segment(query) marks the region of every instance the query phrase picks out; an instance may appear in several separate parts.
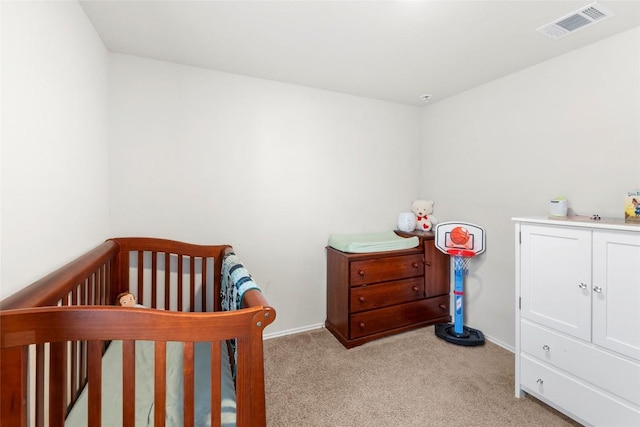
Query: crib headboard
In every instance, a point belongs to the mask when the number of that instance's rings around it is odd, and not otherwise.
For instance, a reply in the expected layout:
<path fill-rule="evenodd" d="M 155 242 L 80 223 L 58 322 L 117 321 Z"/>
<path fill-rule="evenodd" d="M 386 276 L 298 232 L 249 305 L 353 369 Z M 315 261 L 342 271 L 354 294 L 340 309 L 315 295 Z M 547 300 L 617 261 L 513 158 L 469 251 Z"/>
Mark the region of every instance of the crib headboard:
<path fill-rule="evenodd" d="M 116 266 L 118 276 L 111 294 L 112 302 L 120 292 L 130 291 L 136 295 L 138 303 L 153 308 L 195 312 L 210 311 L 220 311 L 220 291 L 222 260 L 225 253 L 233 249 L 228 245 L 197 245 L 164 239 L 148 238 L 115 238 L 110 240 L 118 244 L 119 248 Z"/>
<path fill-rule="evenodd" d="M 222 259 L 225 253 L 233 249 L 228 245 L 197 245 L 163 239 L 137 237 L 109 239 L 99 246 L 0 302 L 0 310 L 49 306 L 74 306 L 113 305 L 118 294 L 128 291 L 136 295 L 139 303 L 151 308 L 189 312 L 220 310 L 220 290 Z M 21 407 L 27 398 L 27 373 L 29 369 L 25 349 L 16 347 L 0 351 L 0 374 L 2 382 L 0 393 L 0 408 L 3 420 L 13 419 L 16 425 L 25 425 L 24 412 Z M 68 385 L 65 398 L 69 407 L 80 393 L 86 380 L 86 359 L 77 355 L 87 354 L 86 342 L 75 342 L 69 354 Z M 46 378 L 35 378 L 35 398 L 43 398 Z M 36 346 L 35 364 L 44 365 L 44 357 Z M 43 414 L 35 413 L 35 419 L 42 419 Z M 256 304 L 264 302 L 261 298 Z"/>

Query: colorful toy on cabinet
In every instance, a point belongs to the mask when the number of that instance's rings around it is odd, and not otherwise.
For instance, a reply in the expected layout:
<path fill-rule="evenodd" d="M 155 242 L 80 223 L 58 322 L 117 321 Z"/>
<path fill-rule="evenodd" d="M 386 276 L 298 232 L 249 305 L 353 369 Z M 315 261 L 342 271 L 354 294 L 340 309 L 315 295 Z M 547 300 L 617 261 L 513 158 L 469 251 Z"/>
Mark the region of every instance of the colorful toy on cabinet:
<path fill-rule="evenodd" d="M 416 230 L 423 231 L 431 231 L 433 227 L 437 222 L 436 218 L 432 215 L 433 211 L 434 202 L 429 200 L 424 200 L 418 199 L 414 200 L 411 206 L 411 211 L 415 214 L 416 218 Z"/>

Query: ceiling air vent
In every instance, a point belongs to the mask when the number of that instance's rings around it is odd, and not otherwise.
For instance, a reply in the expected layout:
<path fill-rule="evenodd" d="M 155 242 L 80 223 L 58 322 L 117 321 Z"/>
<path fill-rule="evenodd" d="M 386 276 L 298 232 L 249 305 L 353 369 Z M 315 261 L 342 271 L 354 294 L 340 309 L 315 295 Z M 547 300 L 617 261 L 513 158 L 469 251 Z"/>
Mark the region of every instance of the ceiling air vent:
<path fill-rule="evenodd" d="M 541 27 L 535 30 L 554 39 L 558 39 L 588 26 L 598 23 L 614 15 L 614 13 L 606 9 L 597 3 L 592 3 L 551 23 Z"/>

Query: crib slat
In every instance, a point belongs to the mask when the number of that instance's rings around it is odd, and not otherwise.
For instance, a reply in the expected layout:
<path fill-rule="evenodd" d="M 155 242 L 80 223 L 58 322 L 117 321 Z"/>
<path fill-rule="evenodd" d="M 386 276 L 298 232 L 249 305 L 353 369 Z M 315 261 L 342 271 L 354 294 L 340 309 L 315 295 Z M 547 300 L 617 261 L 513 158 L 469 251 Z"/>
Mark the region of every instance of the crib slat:
<path fill-rule="evenodd" d="M 50 384 L 56 384 L 61 385 L 53 388 L 49 387 L 49 425 L 62 425 L 65 417 L 66 407 L 66 392 L 67 388 L 66 379 L 66 360 L 65 356 L 66 346 L 66 342 L 54 342 L 49 345 L 50 351 L 50 359 L 49 380 Z"/>
<path fill-rule="evenodd" d="M 165 266 L 164 267 L 165 289 L 164 294 L 165 292 L 165 309 L 168 310 L 170 309 L 170 254 L 167 252 L 165 252 L 164 262 Z"/>
<path fill-rule="evenodd" d="M 93 288 L 95 289 L 96 299 L 96 305 L 102 305 L 104 300 L 104 296 L 102 290 L 96 280 L 95 273 L 96 272 L 91 272 L 86 279 L 88 283 L 88 286 Z"/>
<path fill-rule="evenodd" d="M 80 366 L 78 367 L 80 374 L 81 382 L 79 383 L 79 387 L 78 392 L 85 386 L 88 373 L 87 360 L 87 347 L 88 345 L 86 341 L 80 341 Z"/>
<path fill-rule="evenodd" d="M 144 262 L 144 251 L 137 251 L 138 257 L 137 271 L 138 291 L 137 298 L 140 304 L 146 304 L 146 301 L 144 301 L 144 292 L 143 294 L 144 286 L 143 282 Z"/>
<path fill-rule="evenodd" d="M 123 379 L 123 427 L 135 427 L 135 341 L 131 340 L 124 340 L 123 343 Z"/>
<path fill-rule="evenodd" d="M 96 304 L 99 305 L 103 305 L 105 300 L 105 296 L 103 290 L 100 286 L 96 279 L 96 277 L 95 272 L 91 272 L 93 273 L 90 273 L 87 279 L 89 286 L 94 288 L 97 296 L 97 299 Z"/>
<path fill-rule="evenodd" d="M 221 406 L 221 363 L 229 363 L 228 359 L 221 362 L 221 345 L 220 341 L 213 341 L 211 344 L 211 404 L 211 427 L 221 427 L 221 417 L 222 413 Z M 227 345 L 226 342 L 222 345 Z"/>
<path fill-rule="evenodd" d="M 195 261 L 194 256 L 190 256 L 190 268 L 189 272 L 190 282 L 190 311 L 192 312 L 196 311 L 195 306 Z"/>
<path fill-rule="evenodd" d="M 155 341 L 155 360 L 154 385 L 155 397 L 154 410 L 155 426 L 160 427 L 165 427 L 166 385 L 166 342 L 162 341 Z"/>
<path fill-rule="evenodd" d="M 100 279 L 99 270 L 94 272 L 90 275 L 90 279 L 94 284 L 99 291 L 100 295 L 100 304 L 109 304 L 104 287 L 103 287 Z"/>
<path fill-rule="evenodd" d="M 88 346 L 88 380 L 89 384 L 88 395 L 88 425 L 98 427 L 100 427 L 102 419 L 101 413 L 102 409 L 101 405 L 102 401 L 102 369 L 101 362 L 103 345 L 103 341 L 89 341 Z"/>
<path fill-rule="evenodd" d="M 183 256 L 178 254 L 178 277 L 177 275 L 178 283 L 177 287 L 178 291 L 178 304 L 177 311 L 183 311 Z"/>
<path fill-rule="evenodd" d="M 75 400 L 79 382 L 78 371 L 79 363 L 78 359 L 78 355 L 79 341 L 70 341 L 70 355 L 71 359 L 70 366 L 70 381 L 71 395 L 72 401 Z"/>
<path fill-rule="evenodd" d="M 89 281 L 85 281 L 84 283 L 85 289 L 86 287 L 85 297 L 87 305 L 94 305 L 95 303 L 96 298 L 94 294 L 94 290 L 90 283 L 87 282 Z"/>
<path fill-rule="evenodd" d="M 244 404 L 251 401 L 250 385 L 251 369 L 251 338 L 246 336 L 237 338 L 237 350 L 238 358 L 236 366 L 237 372 L 236 388 L 237 404 L 236 412 L 238 425 L 244 425 L 243 423 L 251 419 L 251 407 Z"/>
<path fill-rule="evenodd" d="M 100 280 L 101 286 L 103 287 L 105 294 L 105 303 L 109 305 L 114 303 L 110 300 L 110 295 L 109 284 L 106 280 L 106 267 L 104 266 L 100 266 L 102 267 L 99 267 L 98 273 Z"/>
<path fill-rule="evenodd" d="M 184 342 L 183 349 L 183 377 L 184 375 L 183 384 L 183 390 L 184 426 L 189 427 L 194 427 L 194 421 L 195 382 L 194 375 L 194 342 Z"/>
<path fill-rule="evenodd" d="M 159 306 L 157 298 L 157 259 L 158 253 L 152 250 L 151 255 L 151 285 L 152 297 L 151 295 L 152 300 L 151 307 L 158 308 Z"/>
<path fill-rule="evenodd" d="M 44 415 L 45 399 L 45 380 L 44 376 L 45 372 L 44 365 L 45 367 L 45 348 L 44 344 L 35 344 L 35 355 L 36 371 L 35 386 L 36 412 L 35 414 L 36 426 L 41 427 L 45 425 Z"/>
<path fill-rule="evenodd" d="M 206 278 L 207 276 L 206 272 L 207 268 L 206 269 L 207 258 L 202 256 L 201 261 L 201 278 L 202 300 L 202 306 L 201 311 L 207 311 L 207 285 L 206 287 L 207 282 Z"/>

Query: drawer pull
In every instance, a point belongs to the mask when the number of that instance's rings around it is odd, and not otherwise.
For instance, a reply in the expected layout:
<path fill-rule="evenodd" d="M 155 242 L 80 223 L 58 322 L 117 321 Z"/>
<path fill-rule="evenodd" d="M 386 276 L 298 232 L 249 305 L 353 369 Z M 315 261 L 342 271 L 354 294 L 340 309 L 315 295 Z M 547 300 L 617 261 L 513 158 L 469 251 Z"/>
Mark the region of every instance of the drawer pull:
<path fill-rule="evenodd" d="M 538 385 L 543 385 L 544 381 L 540 378 L 539 377 L 536 381 L 536 383 L 540 384 Z"/>
<path fill-rule="evenodd" d="M 366 300 L 366 298 L 362 296 L 361 296 L 358 298 L 359 302 L 364 303 Z"/>
<path fill-rule="evenodd" d="M 545 344 L 545 345 L 542 346 L 542 348 L 545 352 L 549 352 L 550 351 L 550 347 L 549 346 Z"/>
<path fill-rule="evenodd" d="M 578 288 L 585 289 L 587 288 L 587 284 L 582 282 L 578 285 L 580 287 Z"/>
<path fill-rule="evenodd" d="M 412 267 L 414 268 L 418 268 L 419 266 L 419 264 L 415 262 L 413 264 L 412 262 Z"/>
<path fill-rule="evenodd" d="M 360 329 L 364 329 L 365 328 L 365 324 L 364 322 L 360 322 L 358 326 L 359 326 Z"/>
<path fill-rule="evenodd" d="M 442 310 L 446 310 L 447 308 L 448 307 L 444 304 L 439 304 L 439 306 Z"/>
<path fill-rule="evenodd" d="M 603 289 L 602 288 L 598 286 L 594 286 L 593 289 L 593 291 L 597 293 L 601 293 Z"/>
<path fill-rule="evenodd" d="M 416 286 L 413 286 L 412 289 L 414 292 L 418 292 L 419 290 L 420 289 Z"/>
<path fill-rule="evenodd" d="M 358 276 L 359 275 L 362 277 L 364 277 L 365 273 L 364 270 L 359 270 L 358 272 Z"/>
<path fill-rule="evenodd" d="M 431 261 L 425 261 L 425 263 L 427 266 L 431 266 Z"/>

